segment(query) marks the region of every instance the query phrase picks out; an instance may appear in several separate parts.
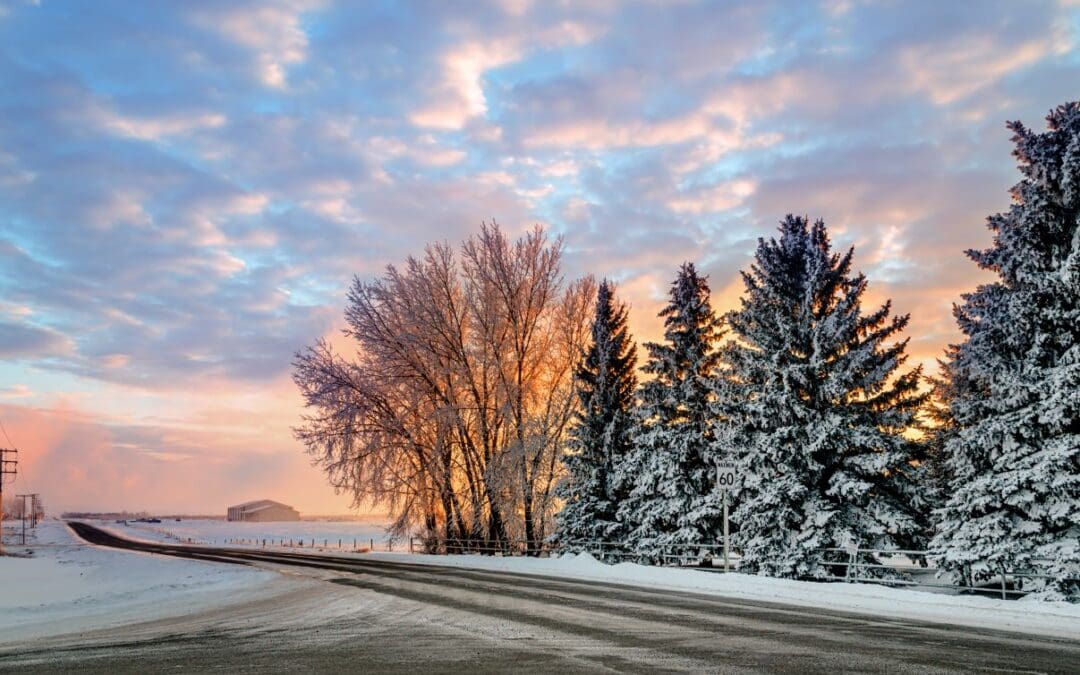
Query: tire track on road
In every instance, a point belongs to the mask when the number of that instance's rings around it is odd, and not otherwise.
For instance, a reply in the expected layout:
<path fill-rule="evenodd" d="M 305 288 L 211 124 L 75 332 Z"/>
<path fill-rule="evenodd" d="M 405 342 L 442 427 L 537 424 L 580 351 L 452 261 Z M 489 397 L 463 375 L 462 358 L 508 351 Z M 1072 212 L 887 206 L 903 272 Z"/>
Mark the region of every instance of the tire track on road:
<path fill-rule="evenodd" d="M 1080 642 L 1046 639 L 937 624 L 914 622 L 727 599 L 695 594 L 551 577 L 290 552 L 149 543 L 129 540 L 84 523 L 72 522 L 71 527 L 80 536 L 93 544 L 222 563 L 305 568 L 333 574 L 328 581 L 417 603 L 488 617 L 602 643 L 616 656 L 632 653 L 646 661 L 683 663 L 741 668 L 784 668 L 791 666 L 812 670 L 831 664 L 857 663 L 860 670 L 888 672 L 904 666 L 922 671 L 993 669 L 1069 672 L 1080 659 Z"/>

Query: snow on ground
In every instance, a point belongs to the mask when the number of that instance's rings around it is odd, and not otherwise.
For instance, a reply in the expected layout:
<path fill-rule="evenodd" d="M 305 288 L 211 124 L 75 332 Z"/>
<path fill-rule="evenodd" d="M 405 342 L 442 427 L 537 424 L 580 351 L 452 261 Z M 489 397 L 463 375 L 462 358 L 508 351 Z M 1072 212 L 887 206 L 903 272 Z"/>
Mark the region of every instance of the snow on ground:
<path fill-rule="evenodd" d="M 607 565 L 586 554 L 547 558 L 498 557 L 473 555 L 436 555 L 408 554 L 408 542 L 398 545 L 399 552 L 382 552 L 345 555 L 430 565 L 437 565 L 548 576 L 693 592 L 737 599 L 855 612 L 889 618 L 910 619 L 1080 639 L 1080 606 L 1027 599 L 1002 601 L 991 597 L 948 595 L 929 591 L 890 588 L 874 584 L 848 583 L 816 583 L 665 567 L 655 567 L 626 563 Z M 338 554 L 336 543 L 340 537 L 348 549 L 354 537 L 363 548 L 374 537 L 377 550 L 386 542 L 380 522 L 332 522 L 306 521 L 282 523 L 244 523 L 209 520 L 192 520 L 157 524 L 133 523 L 127 526 L 108 522 L 107 528 L 122 536 L 172 542 L 194 539 L 197 543 L 242 545 L 235 540 L 247 539 L 261 546 L 261 540 L 304 540 L 307 549 L 314 537 L 319 550 L 326 539 L 328 554 Z"/>
<path fill-rule="evenodd" d="M 473 555 L 440 556 L 415 554 L 373 553 L 363 557 L 431 565 L 439 565 L 597 581 L 656 589 L 687 591 L 730 598 L 854 612 L 890 618 L 900 618 L 1021 632 L 1039 635 L 1080 639 L 1080 605 L 1032 600 L 1000 600 L 987 597 L 945 595 L 914 590 L 889 588 L 873 584 L 804 582 L 733 573 L 729 574 L 624 563 L 609 566 L 586 554 L 568 554 L 558 558 L 493 557 Z"/>
<path fill-rule="evenodd" d="M 28 530 L 27 546 L 12 544 L 21 540 L 14 530 L 5 527 L 5 542 L 10 556 L 0 557 L 0 644 L 188 614 L 278 592 L 282 583 L 280 575 L 270 571 L 128 552 L 93 546 L 79 541 L 62 521 L 44 520 L 33 530 Z"/>
<path fill-rule="evenodd" d="M 311 547 L 313 540 L 317 548 L 335 550 L 349 550 L 355 547 L 369 549 L 373 542 L 375 550 L 386 550 L 394 545 L 387 540 L 384 521 L 378 520 L 340 521 L 249 522 L 191 519 L 182 521 L 165 520 L 161 523 L 144 523 L 129 521 L 127 525 L 113 522 L 94 523 L 122 536 L 160 542 L 217 545 L 261 545 L 265 539 L 267 546 L 286 545 L 290 542 L 295 546 Z M 408 549 L 408 541 L 397 543 L 396 548 Z"/>

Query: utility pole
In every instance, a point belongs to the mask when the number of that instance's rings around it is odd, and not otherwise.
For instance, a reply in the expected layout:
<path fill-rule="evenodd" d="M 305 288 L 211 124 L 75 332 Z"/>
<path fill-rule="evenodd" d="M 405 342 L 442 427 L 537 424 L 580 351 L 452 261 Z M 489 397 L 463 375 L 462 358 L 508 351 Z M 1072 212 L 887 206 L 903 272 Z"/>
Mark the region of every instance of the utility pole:
<path fill-rule="evenodd" d="M 21 535 L 21 544 L 25 547 L 26 541 L 26 498 L 30 495 L 24 494 L 16 494 L 16 498 L 21 501 L 20 507 Z"/>
<path fill-rule="evenodd" d="M 0 448 L 0 556 L 4 556 L 3 541 L 3 485 L 9 481 L 14 481 L 17 474 L 17 457 L 18 451 L 15 449 Z"/>
<path fill-rule="evenodd" d="M 38 516 L 44 512 L 41 502 L 39 493 L 31 493 L 31 528 L 35 529 L 38 522 Z"/>
<path fill-rule="evenodd" d="M 30 516 L 35 526 L 36 524 L 35 515 L 35 511 L 38 501 L 39 493 L 29 493 L 27 494 L 19 494 L 15 496 L 22 500 L 21 510 L 22 532 L 22 545 L 26 546 L 26 530 L 27 510 L 26 501 L 28 497 L 31 501 L 31 512 Z"/>

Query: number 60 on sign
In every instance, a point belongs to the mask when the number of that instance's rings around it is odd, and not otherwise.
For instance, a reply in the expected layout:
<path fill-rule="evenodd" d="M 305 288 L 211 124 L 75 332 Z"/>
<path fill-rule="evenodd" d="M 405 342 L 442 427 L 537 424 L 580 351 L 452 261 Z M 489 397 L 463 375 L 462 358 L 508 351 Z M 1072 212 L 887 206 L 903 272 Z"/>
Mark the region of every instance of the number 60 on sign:
<path fill-rule="evenodd" d="M 739 478 L 739 474 L 737 466 L 733 464 L 722 464 L 717 466 L 717 484 L 721 490 L 729 490 L 735 487 L 736 482 Z"/>

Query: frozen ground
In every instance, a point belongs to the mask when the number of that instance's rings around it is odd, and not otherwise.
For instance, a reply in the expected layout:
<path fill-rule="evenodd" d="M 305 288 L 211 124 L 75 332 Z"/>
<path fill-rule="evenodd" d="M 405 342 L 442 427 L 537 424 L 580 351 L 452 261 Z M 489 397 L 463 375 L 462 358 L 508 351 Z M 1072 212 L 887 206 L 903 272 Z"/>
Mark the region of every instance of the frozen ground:
<path fill-rule="evenodd" d="M 910 589 L 895 589 L 873 584 L 814 583 L 683 569 L 650 567 L 628 563 L 609 565 L 597 561 L 587 554 L 549 558 L 496 557 L 472 555 L 448 556 L 410 554 L 403 551 L 360 554 L 361 558 L 520 573 L 694 592 L 716 596 L 817 608 L 858 612 L 882 617 L 911 619 L 1080 639 L 1080 605 L 1043 602 L 1030 599 L 1004 601 L 990 597 L 946 595 Z M 221 544 L 231 539 L 293 539 L 306 538 L 306 546 L 315 537 L 318 549 L 326 539 L 331 553 L 336 553 L 337 538 L 347 539 L 346 549 L 354 536 L 363 543 L 374 536 L 378 550 L 382 524 L 346 522 L 244 523 L 196 520 L 155 524 L 108 525 L 108 529 L 123 536 L 169 541 L 192 537 L 201 542 Z"/>
<path fill-rule="evenodd" d="M 63 522 L 45 519 L 35 530 L 28 530 L 28 546 L 12 545 L 18 539 L 14 530 L 4 529 L 8 552 L 25 557 L 0 557 L 0 644 L 178 616 L 243 601 L 254 596 L 269 596 L 282 591 L 287 582 L 273 572 L 244 567 L 138 554 L 96 547 L 77 541 Z"/>

